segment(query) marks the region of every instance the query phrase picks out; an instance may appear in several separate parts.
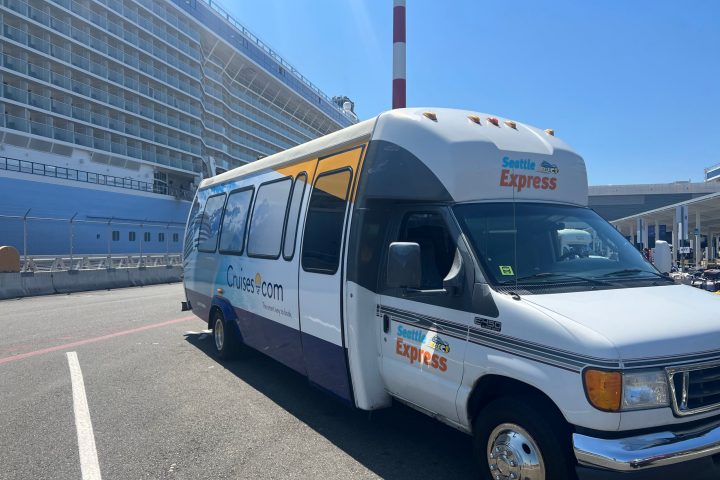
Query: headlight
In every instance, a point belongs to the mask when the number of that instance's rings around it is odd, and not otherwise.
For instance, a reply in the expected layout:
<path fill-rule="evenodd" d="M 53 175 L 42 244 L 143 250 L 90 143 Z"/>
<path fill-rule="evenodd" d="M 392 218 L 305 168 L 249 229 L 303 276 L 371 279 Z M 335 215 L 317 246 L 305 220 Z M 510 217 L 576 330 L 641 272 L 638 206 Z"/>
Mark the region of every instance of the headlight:
<path fill-rule="evenodd" d="M 667 380 L 664 371 L 627 372 L 607 371 L 588 369 L 583 372 L 584 385 L 588 401 L 599 410 L 617 412 L 622 411 L 655 408 L 669 406 L 669 398 Z"/>
<path fill-rule="evenodd" d="M 669 399 L 667 379 L 666 375 L 664 371 L 647 371 L 649 372 L 631 373 L 627 373 L 623 374 L 623 393 L 622 410 L 631 410 L 653 408 L 669 406 Z"/>

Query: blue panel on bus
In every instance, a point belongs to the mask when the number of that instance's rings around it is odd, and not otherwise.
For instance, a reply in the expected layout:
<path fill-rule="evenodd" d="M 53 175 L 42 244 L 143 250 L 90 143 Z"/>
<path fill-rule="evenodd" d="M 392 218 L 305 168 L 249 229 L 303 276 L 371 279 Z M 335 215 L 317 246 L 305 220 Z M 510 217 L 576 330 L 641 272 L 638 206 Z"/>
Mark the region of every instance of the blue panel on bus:
<path fill-rule="evenodd" d="M 303 361 L 302 350 L 299 331 L 246 310 L 235 307 L 235 312 L 237 316 L 240 329 L 245 344 L 269 356 L 304 375 L 306 375 L 305 365 Z"/>
<path fill-rule="evenodd" d="M 302 342 L 308 378 L 311 382 L 336 395 L 354 406 L 350 384 L 348 367 L 344 348 L 309 334 L 302 332 Z"/>

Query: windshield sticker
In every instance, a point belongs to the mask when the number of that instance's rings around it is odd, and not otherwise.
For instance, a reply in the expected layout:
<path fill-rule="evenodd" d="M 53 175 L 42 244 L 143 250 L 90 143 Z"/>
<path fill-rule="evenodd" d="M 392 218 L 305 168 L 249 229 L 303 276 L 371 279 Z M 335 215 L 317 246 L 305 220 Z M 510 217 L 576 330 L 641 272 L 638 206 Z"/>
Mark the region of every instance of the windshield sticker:
<path fill-rule="evenodd" d="M 499 266 L 500 271 L 501 275 L 506 276 L 514 276 L 514 274 L 512 266 Z"/>

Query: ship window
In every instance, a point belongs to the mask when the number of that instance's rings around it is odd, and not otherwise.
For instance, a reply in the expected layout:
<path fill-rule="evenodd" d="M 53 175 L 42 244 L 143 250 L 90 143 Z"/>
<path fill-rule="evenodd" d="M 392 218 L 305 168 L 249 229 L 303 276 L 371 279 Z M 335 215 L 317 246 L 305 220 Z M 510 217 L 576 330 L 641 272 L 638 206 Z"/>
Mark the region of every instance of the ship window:
<path fill-rule="evenodd" d="M 120 237 L 120 232 L 118 231 L 112 231 L 112 240 L 115 241 L 119 241 Z"/>
<path fill-rule="evenodd" d="M 220 253 L 225 253 L 241 255 L 244 249 L 244 239 L 253 191 L 252 187 L 237 191 L 233 192 L 229 195 L 223 219 L 219 249 Z"/>
<path fill-rule="evenodd" d="M 151 233 L 149 232 L 144 232 L 144 242 L 150 242 L 151 240 Z"/>
<path fill-rule="evenodd" d="M 136 239 L 136 232 L 129 232 L 128 235 L 128 240 L 134 242 Z"/>
<path fill-rule="evenodd" d="M 165 234 L 161 232 L 162 233 L 158 233 L 158 242 L 164 242 L 165 240 Z"/>
<path fill-rule="evenodd" d="M 264 183 L 259 187 L 254 204 L 249 229 L 247 250 L 249 256 L 268 258 L 278 258 L 281 250 L 283 228 L 292 181 L 290 176 L 282 179 Z"/>
<path fill-rule="evenodd" d="M 216 248 L 221 216 L 225 199 L 225 194 L 220 194 L 208 198 L 201 221 L 198 242 L 198 250 L 206 252 L 214 252 Z"/>
<path fill-rule="evenodd" d="M 343 228 L 350 182 L 353 173 L 348 169 L 321 175 L 316 182 L 309 203 L 304 235 L 302 254 L 302 266 L 305 271 L 333 275 L 337 272 L 339 266 Z"/>
<path fill-rule="evenodd" d="M 178 242 L 179 240 L 179 234 L 177 233 L 173 233 L 173 242 Z"/>

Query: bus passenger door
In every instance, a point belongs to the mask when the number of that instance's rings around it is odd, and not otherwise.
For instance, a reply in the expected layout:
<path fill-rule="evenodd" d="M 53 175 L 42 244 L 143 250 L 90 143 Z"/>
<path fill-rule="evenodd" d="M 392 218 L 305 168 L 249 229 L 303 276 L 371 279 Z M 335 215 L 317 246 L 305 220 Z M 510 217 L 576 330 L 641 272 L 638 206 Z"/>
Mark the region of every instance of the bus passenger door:
<path fill-rule="evenodd" d="M 363 151 L 363 146 L 319 160 L 306 213 L 299 269 L 299 305 L 302 348 L 308 378 L 313 383 L 349 402 L 354 404 L 350 382 L 343 326 L 343 289 L 342 285 L 346 231 L 349 217 L 349 206 Z"/>

